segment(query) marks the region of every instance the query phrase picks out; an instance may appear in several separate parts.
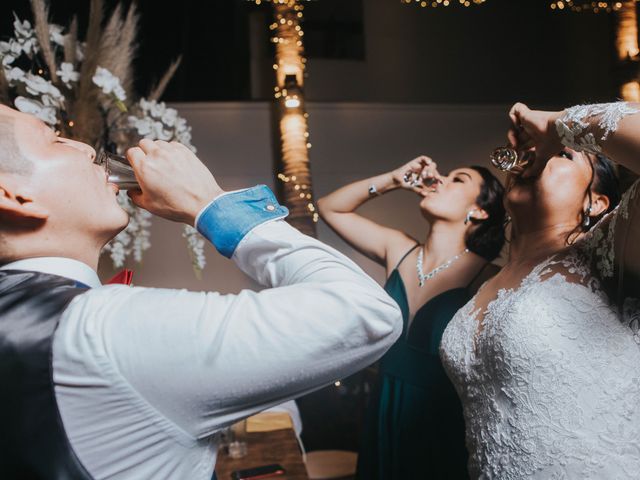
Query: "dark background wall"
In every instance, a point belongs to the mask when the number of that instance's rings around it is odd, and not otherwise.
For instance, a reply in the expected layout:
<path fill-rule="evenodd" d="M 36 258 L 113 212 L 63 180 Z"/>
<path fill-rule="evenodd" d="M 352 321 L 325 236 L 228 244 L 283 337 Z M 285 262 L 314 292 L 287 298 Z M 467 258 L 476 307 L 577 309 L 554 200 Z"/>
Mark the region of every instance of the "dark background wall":
<path fill-rule="evenodd" d="M 309 58 L 307 98 L 312 101 L 333 101 L 508 104 L 518 99 L 538 104 L 554 105 L 612 98 L 616 93 L 612 78 L 612 15 L 551 11 L 548 0 L 487 0 L 485 4 L 468 8 L 456 6 L 435 9 L 403 4 L 398 0 L 315 0 L 305 3 L 305 38 Z M 143 94 L 174 57 L 184 54 L 184 62 L 167 92 L 165 99 L 171 101 L 216 101 L 266 99 L 271 91 L 272 77 L 268 28 L 269 5 L 257 6 L 247 0 L 188 0 L 165 2 L 154 0 L 137 0 L 141 16 L 140 45 L 137 65 L 138 87 Z M 82 26 L 86 25 L 89 1 L 85 0 L 51 0 L 51 13 L 54 21 L 66 25 L 77 12 Z M 30 18 L 28 0 L 12 0 L 0 3 L 0 38 L 11 33 L 13 10 L 22 18 Z M 258 51 L 251 52 L 251 44 L 265 46 Z M 110 10 L 115 0 L 105 0 Z"/>

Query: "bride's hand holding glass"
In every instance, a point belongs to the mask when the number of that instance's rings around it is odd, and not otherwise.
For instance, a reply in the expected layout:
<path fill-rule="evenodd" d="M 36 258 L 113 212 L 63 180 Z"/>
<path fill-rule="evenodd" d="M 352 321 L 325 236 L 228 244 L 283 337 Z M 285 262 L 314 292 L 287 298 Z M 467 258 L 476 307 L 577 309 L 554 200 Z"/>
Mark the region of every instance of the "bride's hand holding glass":
<path fill-rule="evenodd" d="M 551 112 L 530 109 L 524 103 L 516 103 L 511 109 L 509 113 L 511 124 L 508 134 L 508 141 L 520 155 L 531 155 L 532 157 L 522 173 L 523 177 L 538 176 L 543 170 L 548 160 L 563 149 L 555 124 L 558 119 L 564 115 L 562 111 Z"/>

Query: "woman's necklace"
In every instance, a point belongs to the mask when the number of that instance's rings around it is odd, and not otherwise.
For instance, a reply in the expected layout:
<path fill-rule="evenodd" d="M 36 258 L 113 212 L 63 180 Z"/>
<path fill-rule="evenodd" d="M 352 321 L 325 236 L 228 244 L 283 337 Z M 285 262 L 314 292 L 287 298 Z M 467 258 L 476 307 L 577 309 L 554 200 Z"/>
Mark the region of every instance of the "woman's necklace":
<path fill-rule="evenodd" d="M 469 248 L 465 248 L 465 250 L 459 254 L 451 258 L 444 263 L 429 272 L 425 274 L 423 270 L 423 263 L 424 249 L 420 247 L 420 249 L 416 266 L 419 283 L 419 286 L 422 287 L 426 281 L 432 279 L 439 273 L 444 270 L 448 268 L 460 258 L 465 254 L 469 252 Z"/>

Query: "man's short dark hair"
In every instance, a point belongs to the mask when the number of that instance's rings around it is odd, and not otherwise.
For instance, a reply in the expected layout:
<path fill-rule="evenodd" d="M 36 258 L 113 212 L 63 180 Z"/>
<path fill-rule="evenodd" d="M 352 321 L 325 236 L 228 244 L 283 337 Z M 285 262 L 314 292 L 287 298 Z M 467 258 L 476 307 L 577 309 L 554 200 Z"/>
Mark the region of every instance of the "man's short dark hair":
<path fill-rule="evenodd" d="M 16 140 L 15 133 L 15 120 L 9 116 L 0 114 L 0 173 L 6 173 L 26 175 L 30 173 L 33 167 L 32 163 L 23 155 Z"/>

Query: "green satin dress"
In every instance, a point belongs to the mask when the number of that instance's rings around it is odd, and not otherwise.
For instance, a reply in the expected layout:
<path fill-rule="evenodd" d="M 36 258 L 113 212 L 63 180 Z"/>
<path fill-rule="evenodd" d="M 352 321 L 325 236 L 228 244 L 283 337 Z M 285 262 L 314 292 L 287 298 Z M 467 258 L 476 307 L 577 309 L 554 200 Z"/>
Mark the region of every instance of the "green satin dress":
<path fill-rule="evenodd" d="M 415 246 L 403 258 L 387 280 L 385 290 L 401 307 L 403 318 L 403 334 L 380 361 L 378 381 L 368 405 L 358 462 L 357 478 L 363 480 L 468 479 L 463 412 L 460 401 L 441 364 L 438 349 L 445 328 L 456 312 L 471 299 L 468 287 L 451 289 L 432 298 L 419 309 L 409 326 L 409 308 L 405 286 L 397 268 Z"/>

